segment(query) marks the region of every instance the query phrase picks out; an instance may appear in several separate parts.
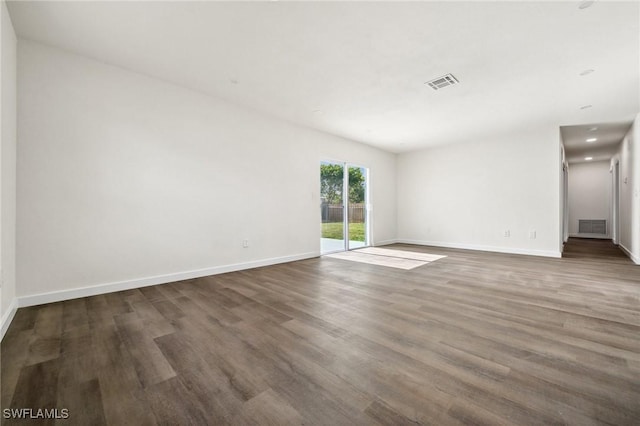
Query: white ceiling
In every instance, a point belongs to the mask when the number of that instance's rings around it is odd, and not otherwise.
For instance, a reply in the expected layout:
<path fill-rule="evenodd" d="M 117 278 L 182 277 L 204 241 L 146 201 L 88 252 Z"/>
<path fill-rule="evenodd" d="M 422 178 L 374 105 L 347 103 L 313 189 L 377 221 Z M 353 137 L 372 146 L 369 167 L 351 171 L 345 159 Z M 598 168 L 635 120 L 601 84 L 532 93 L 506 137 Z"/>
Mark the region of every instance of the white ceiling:
<path fill-rule="evenodd" d="M 464 140 L 474 140 L 500 132 L 546 125 L 576 125 L 598 122 L 629 122 L 640 109 L 639 6 L 637 2 L 599 2 L 581 11 L 578 2 L 253 2 L 144 2 L 9 2 L 10 14 L 19 37 L 42 42 L 200 91 L 307 126 L 397 152 Z M 435 92 L 423 83 L 427 80 L 452 72 L 461 84 Z M 587 68 L 596 70 L 587 76 L 578 75 Z M 581 110 L 588 103 L 594 107 Z"/>
<path fill-rule="evenodd" d="M 606 160 L 611 158 L 616 152 L 622 140 L 628 131 L 632 123 L 630 122 L 621 122 L 617 123 L 594 123 L 586 125 L 563 126 L 560 128 L 565 149 L 566 158 L 569 163 L 580 162 L 584 162 L 586 157 L 591 157 L 593 161 Z M 593 138 L 598 139 L 593 142 L 585 142 Z"/>

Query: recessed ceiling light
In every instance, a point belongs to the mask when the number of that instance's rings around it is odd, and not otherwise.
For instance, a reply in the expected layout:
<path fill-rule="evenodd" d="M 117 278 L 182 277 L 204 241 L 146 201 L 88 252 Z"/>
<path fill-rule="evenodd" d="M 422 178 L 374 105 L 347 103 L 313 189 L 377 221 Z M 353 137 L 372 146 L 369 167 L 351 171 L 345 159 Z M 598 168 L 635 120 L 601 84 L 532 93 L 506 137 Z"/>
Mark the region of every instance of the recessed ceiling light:
<path fill-rule="evenodd" d="M 581 1 L 578 7 L 580 8 L 578 9 L 585 9 L 593 5 L 594 1 L 595 0 L 584 0 L 582 1 Z"/>
<path fill-rule="evenodd" d="M 230 79 L 230 83 L 233 84 L 238 84 L 238 80 L 234 79 Z"/>
<path fill-rule="evenodd" d="M 589 161 L 593 160 L 593 157 L 585 157 L 586 162 L 587 161 Z"/>
<path fill-rule="evenodd" d="M 597 141 L 597 138 L 588 138 L 590 139 L 586 139 L 586 142 L 590 143 L 593 142 Z"/>
<path fill-rule="evenodd" d="M 588 129 L 589 132 L 593 132 L 598 130 L 598 128 L 599 127 L 595 126 Z"/>
<path fill-rule="evenodd" d="M 581 106 L 580 109 L 583 110 L 587 109 L 592 107 L 592 105 L 583 105 L 585 106 Z"/>
<path fill-rule="evenodd" d="M 587 69 L 583 71 L 578 75 L 582 76 L 585 76 L 594 72 L 594 70 L 592 69 Z"/>

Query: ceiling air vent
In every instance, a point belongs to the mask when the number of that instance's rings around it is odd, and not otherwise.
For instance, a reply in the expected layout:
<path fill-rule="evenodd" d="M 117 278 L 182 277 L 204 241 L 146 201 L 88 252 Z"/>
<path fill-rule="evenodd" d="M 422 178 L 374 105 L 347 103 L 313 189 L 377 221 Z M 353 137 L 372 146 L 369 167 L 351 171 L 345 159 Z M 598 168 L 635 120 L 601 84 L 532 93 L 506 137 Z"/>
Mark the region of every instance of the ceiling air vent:
<path fill-rule="evenodd" d="M 447 74 L 445 75 L 426 82 L 430 87 L 436 91 L 448 86 L 454 85 L 459 83 L 457 79 L 451 74 Z"/>

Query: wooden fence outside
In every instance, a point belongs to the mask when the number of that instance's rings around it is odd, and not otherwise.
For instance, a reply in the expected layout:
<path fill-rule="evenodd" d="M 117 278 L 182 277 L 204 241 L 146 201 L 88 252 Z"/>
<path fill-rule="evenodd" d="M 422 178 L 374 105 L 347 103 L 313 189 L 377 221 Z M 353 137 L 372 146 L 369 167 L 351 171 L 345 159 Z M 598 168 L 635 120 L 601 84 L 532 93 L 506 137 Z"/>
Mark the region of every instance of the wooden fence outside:
<path fill-rule="evenodd" d="M 341 204 L 333 204 L 323 203 L 321 208 L 322 214 L 322 223 L 333 222 L 342 222 L 343 218 L 344 206 Z M 348 215 L 350 223 L 364 223 L 365 219 L 365 203 L 360 203 L 358 204 L 348 204 Z"/>

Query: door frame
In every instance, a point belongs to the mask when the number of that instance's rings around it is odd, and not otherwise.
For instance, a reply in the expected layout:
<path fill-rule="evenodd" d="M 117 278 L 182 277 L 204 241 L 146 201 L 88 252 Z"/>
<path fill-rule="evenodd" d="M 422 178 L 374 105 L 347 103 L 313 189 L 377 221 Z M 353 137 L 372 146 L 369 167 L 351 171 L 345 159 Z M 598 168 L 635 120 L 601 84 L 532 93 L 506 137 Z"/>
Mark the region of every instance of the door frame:
<path fill-rule="evenodd" d="M 350 162 L 331 160 L 321 160 L 320 163 L 339 165 L 343 167 L 343 186 L 342 191 L 343 207 L 343 238 L 344 244 L 343 249 L 324 252 L 320 251 L 322 255 L 352 250 L 370 246 L 371 235 L 370 230 L 370 205 L 369 201 L 370 193 L 370 169 L 365 166 Z M 349 168 L 358 168 L 364 170 L 365 179 L 364 208 L 365 241 L 363 246 L 354 248 L 350 248 L 349 229 Z M 322 240 L 322 229 L 321 231 L 321 242 Z"/>
<path fill-rule="evenodd" d="M 615 159 L 613 163 L 612 176 L 612 182 L 613 186 L 612 191 L 612 223 L 611 232 L 612 242 L 617 245 L 619 244 L 619 207 L 620 181 L 619 164 L 619 160 Z"/>
<path fill-rule="evenodd" d="M 367 167 L 353 163 L 345 163 L 345 177 L 344 196 L 347 202 L 345 205 L 346 213 L 344 218 L 346 223 L 345 229 L 346 229 L 345 247 L 347 251 L 370 246 L 370 226 L 369 205 L 369 201 L 370 171 Z M 365 184 L 364 199 L 364 230 L 365 238 L 364 245 L 356 248 L 350 248 L 349 245 L 350 240 L 349 238 L 349 210 L 348 206 L 349 200 L 349 189 L 348 185 L 349 169 L 350 167 L 362 169 L 364 170 L 364 180 Z"/>

